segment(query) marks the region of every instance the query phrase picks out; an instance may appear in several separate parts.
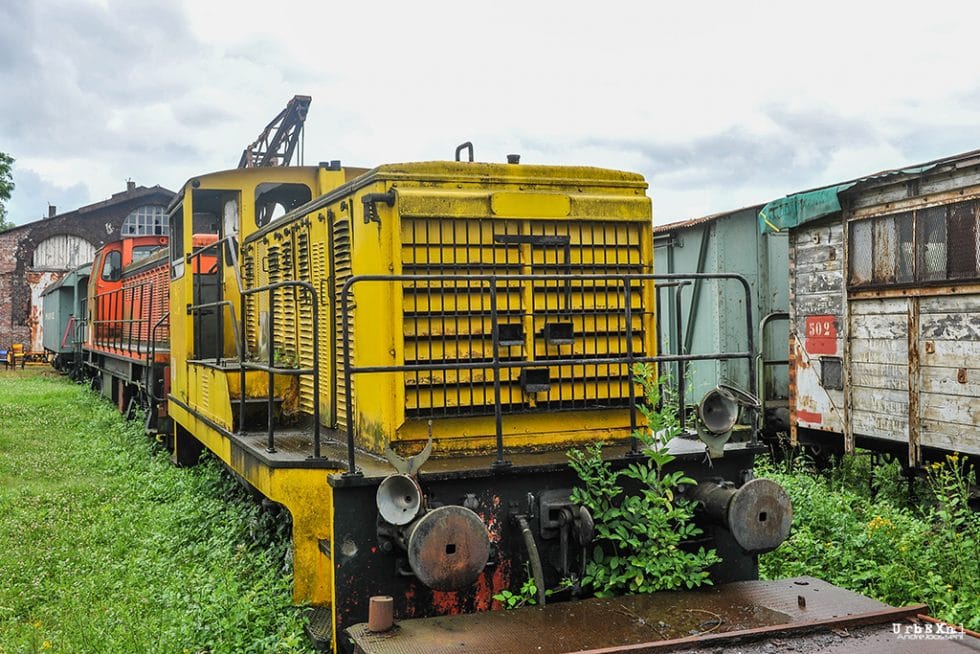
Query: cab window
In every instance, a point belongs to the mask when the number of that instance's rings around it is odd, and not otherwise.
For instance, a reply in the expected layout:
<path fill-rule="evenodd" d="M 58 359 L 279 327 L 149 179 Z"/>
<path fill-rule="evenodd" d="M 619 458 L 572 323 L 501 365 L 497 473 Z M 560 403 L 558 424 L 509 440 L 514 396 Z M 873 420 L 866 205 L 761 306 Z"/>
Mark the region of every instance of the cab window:
<path fill-rule="evenodd" d="M 171 265 L 171 278 L 174 279 L 180 278 L 183 274 L 184 268 L 184 239 L 183 216 L 183 203 L 179 203 L 171 213 L 169 221 L 170 227 L 170 238 L 169 242 Z"/>
<path fill-rule="evenodd" d="M 121 259 L 121 252 L 118 250 L 114 250 L 107 253 L 104 259 L 102 269 L 101 278 L 106 281 L 120 281 L 122 270 Z"/>
<path fill-rule="evenodd" d="M 141 246 L 134 246 L 132 254 L 132 260 L 134 263 L 148 257 L 152 254 L 159 250 L 163 246 L 155 245 L 145 245 Z"/>
<path fill-rule="evenodd" d="M 308 186 L 298 183 L 262 183 L 256 186 L 255 195 L 255 222 L 257 227 L 262 227 L 277 219 L 296 208 L 312 200 L 312 192 Z"/>

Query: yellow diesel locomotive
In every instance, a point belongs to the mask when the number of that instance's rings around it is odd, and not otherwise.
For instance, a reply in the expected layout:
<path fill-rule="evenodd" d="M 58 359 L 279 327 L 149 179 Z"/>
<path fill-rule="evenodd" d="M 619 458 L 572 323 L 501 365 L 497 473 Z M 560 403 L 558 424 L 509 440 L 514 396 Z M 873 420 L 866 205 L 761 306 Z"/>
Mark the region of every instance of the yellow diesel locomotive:
<path fill-rule="evenodd" d="M 352 646 L 344 631 L 367 620 L 370 597 L 390 595 L 398 619 L 490 610 L 494 595 L 522 580 L 528 560 L 541 585 L 558 583 L 584 555 L 590 520 L 568 498 L 577 480 L 564 454 L 570 448 L 603 441 L 607 458 L 619 466 L 636 454 L 639 391 L 630 374 L 635 363 L 739 355 L 752 364 L 751 329 L 745 352 L 657 356 L 657 279 L 653 276 L 651 203 L 642 176 L 606 169 L 455 161 L 384 165 L 370 170 L 344 168 L 336 161 L 313 167 L 247 168 L 193 177 L 170 207 L 170 371 L 168 403 L 176 462 L 191 465 L 206 447 L 263 496 L 287 509 L 292 519 L 294 600 L 320 607 L 314 630 L 338 652 Z M 759 519 L 748 526 L 706 516 L 703 540 L 727 560 L 714 573 L 718 581 L 754 578 L 756 553 L 774 547 L 787 534 L 789 509 L 783 495 L 752 492 Z M 718 446 L 711 461 L 696 440 L 678 455 L 677 465 L 728 500 L 750 477 L 757 444 L 751 438 Z M 673 278 L 658 281 L 667 290 L 685 282 Z M 715 399 L 728 411 L 728 394 Z M 194 266 L 203 256 L 216 265 Z"/>

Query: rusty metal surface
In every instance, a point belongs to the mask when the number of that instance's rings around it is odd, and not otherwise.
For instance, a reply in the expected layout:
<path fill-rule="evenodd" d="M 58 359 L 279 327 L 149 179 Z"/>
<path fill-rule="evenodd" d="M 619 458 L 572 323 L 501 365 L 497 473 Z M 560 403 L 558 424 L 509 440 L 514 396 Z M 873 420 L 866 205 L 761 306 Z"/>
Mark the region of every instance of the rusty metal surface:
<path fill-rule="evenodd" d="M 921 381 L 920 376 L 919 335 L 920 317 L 919 298 L 908 298 L 907 341 L 908 355 L 908 462 L 911 467 L 917 467 L 921 461 L 920 432 L 920 398 L 919 389 Z"/>
<path fill-rule="evenodd" d="M 29 270 L 26 275 L 26 279 L 30 294 L 29 315 L 27 321 L 30 336 L 29 341 L 26 345 L 28 353 L 44 353 L 42 330 L 43 326 L 42 312 L 43 306 L 41 298 L 43 290 L 67 274 L 68 270 L 49 271 L 39 271 Z"/>
<path fill-rule="evenodd" d="M 736 492 L 728 508 L 727 523 L 737 541 L 746 551 L 759 553 L 771 551 L 785 541 L 789 534 L 793 512 L 790 498 L 782 487 L 771 480 L 758 478 L 747 482 Z"/>
<path fill-rule="evenodd" d="M 756 212 L 764 207 L 764 204 L 746 206 L 739 209 L 731 210 L 689 219 L 681 220 L 666 224 L 654 226 L 654 235 L 661 235 L 697 226 L 715 221 L 721 218 L 748 210 L 752 210 Z"/>
<path fill-rule="evenodd" d="M 468 508 L 456 505 L 448 505 L 434 509 L 412 524 L 408 538 L 407 549 L 410 566 L 421 582 L 434 590 L 445 591 L 461 590 L 471 586 L 487 564 L 490 552 L 490 541 L 487 527 L 476 513 Z"/>
<path fill-rule="evenodd" d="M 298 143 L 311 101 L 311 96 L 295 95 L 281 112 L 265 127 L 256 140 L 244 149 L 237 168 L 269 166 L 288 166 Z"/>
<path fill-rule="evenodd" d="M 825 628 L 794 634 L 779 634 L 752 641 L 739 641 L 736 648 L 731 643 L 724 649 L 708 644 L 702 646 L 684 647 L 670 650 L 687 654 L 715 654 L 721 651 L 736 651 L 740 654 L 772 654 L 778 652 L 797 652 L 811 654 L 947 654 L 963 654 L 980 650 L 980 640 L 968 637 L 913 638 L 904 634 L 902 638 L 892 630 L 897 624 L 901 630 L 907 627 L 914 629 L 916 625 L 923 627 L 921 623 L 909 621 L 897 621 L 858 627 Z"/>
<path fill-rule="evenodd" d="M 900 610 L 810 577 L 802 577 L 772 582 L 740 582 L 700 591 L 671 592 L 606 599 L 594 599 L 522 609 L 403 621 L 386 634 L 370 634 L 362 623 L 347 630 L 355 645 L 366 654 L 402 654 L 464 651 L 475 653 L 533 651 L 542 654 L 558 654 L 591 650 L 616 651 L 640 651 L 666 646 L 691 646 L 690 638 L 720 641 L 752 634 L 780 633 L 795 624 L 816 628 L 822 621 L 845 624 L 872 613 L 875 620 L 890 623 L 922 611 L 921 606 Z"/>

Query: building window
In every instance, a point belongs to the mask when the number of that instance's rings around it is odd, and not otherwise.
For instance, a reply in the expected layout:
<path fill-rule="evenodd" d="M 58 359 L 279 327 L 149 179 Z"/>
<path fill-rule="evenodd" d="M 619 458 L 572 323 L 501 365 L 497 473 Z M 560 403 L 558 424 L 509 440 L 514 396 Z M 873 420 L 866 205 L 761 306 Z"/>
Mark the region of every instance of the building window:
<path fill-rule="evenodd" d="M 169 235 L 169 227 L 165 208 L 160 206 L 144 206 L 138 208 L 129 214 L 124 221 L 121 230 L 121 236 L 165 235 Z"/>
<path fill-rule="evenodd" d="M 849 222 L 849 283 L 852 288 L 892 285 L 906 285 L 980 279 L 980 199 L 899 213 Z"/>

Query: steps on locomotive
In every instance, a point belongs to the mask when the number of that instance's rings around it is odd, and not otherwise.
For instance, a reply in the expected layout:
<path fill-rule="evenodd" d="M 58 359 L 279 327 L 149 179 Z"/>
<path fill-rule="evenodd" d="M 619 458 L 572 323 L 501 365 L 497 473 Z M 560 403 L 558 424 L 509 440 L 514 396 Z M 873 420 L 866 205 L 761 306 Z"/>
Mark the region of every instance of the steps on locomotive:
<path fill-rule="evenodd" d="M 240 399 L 232 399 L 233 430 L 237 432 L 242 431 L 248 432 L 257 431 L 266 432 L 268 425 L 268 397 L 250 397 L 245 399 L 245 418 L 243 427 L 239 425 L 240 417 Z M 281 426 L 283 397 L 273 397 L 273 427 Z"/>

